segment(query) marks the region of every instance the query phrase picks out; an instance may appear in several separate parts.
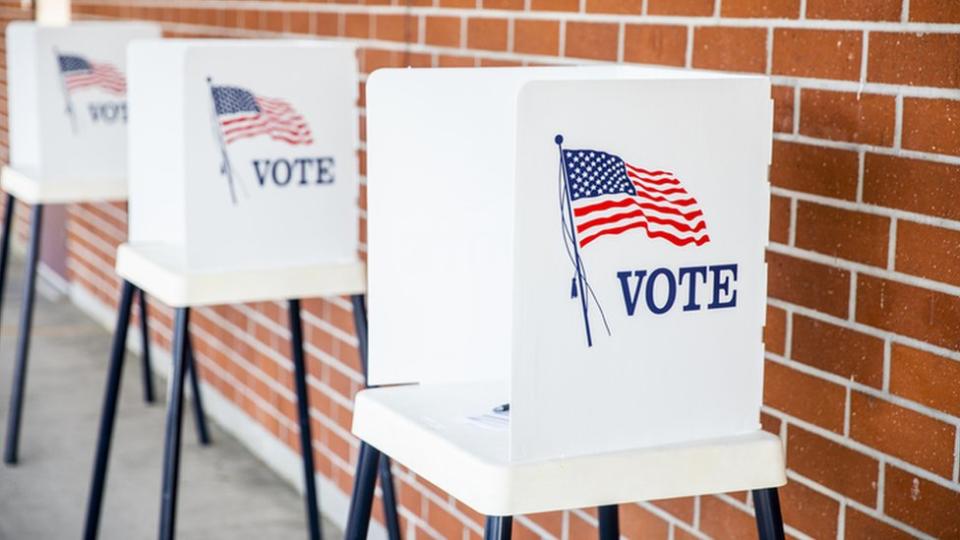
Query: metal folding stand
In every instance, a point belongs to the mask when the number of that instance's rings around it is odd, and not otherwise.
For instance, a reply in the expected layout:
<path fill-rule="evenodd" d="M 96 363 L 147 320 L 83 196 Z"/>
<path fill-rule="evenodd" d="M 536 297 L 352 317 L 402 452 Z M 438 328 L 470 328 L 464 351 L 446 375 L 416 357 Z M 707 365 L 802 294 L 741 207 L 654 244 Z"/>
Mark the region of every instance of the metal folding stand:
<path fill-rule="evenodd" d="M 354 531 L 354 537 L 348 534 L 347 538 L 366 538 L 368 530 L 378 473 L 380 478 L 385 518 L 389 540 L 397 540 L 401 538 L 395 491 L 389 456 L 383 455 L 375 448 L 361 441 L 360 451 L 355 472 L 355 481 L 351 501 L 351 511 L 346 531 Z M 364 295 L 353 295 L 351 299 L 353 308 L 355 326 L 358 339 L 358 346 L 365 387 L 368 379 L 368 348 L 366 304 Z"/>
<path fill-rule="evenodd" d="M 124 281 L 121 287 L 121 294 L 118 310 L 118 319 L 113 339 L 107 375 L 107 380 L 101 414 L 93 473 L 84 525 L 84 538 L 91 540 L 96 538 L 98 534 L 110 450 L 122 375 L 127 337 L 134 295 L 139 293 L 142 322 L 147 316 L 145 293 L 128 281 Z M 184 343 L 187 369 L 190 373 L 198 440 L 203 446 L 210 443 L 209 431 L 202 405 L 198 374 L 195 365 L 189 337 L 184 329 Z M 145 400 L 153 401 L 152 378 L 148 375 L 144 375 Z M 145 323 L 141 322 L 145 351 L 149 351 L 149 337 L 145 327 Z M 180 349 L 174 348 L 174 369 L 179 366 L 176 353 Z M 149 369 L 149 358 L 144 356 L 143 367 Z M 178 407 L 182 404 L 182 387 Z M 173 380 L 175 386 L 177 381 L 175 372 Z M 179 442 L 179 426 L 177 437 Z"/>
<path fill-rule="evenodd" d="M 19 324 L 14 373 L 4 453 L 4 461 L 8 464 L 16 464 L 18 460 L 19 443 L 28 363 L 29 350 L 35 301 L 35 288 L 42 230 L 44 204 L 34 204 L 32 208 L 24 282 Z M 4 294 L 9 257 L 9 249 L 16 198 L 9 192 L 6 197 L 2 236 L 0 243 L 0 310 Z M 145 298 L 141 295 L 140 299 L 141 315 L 140 322 L 143 339 L 142 356 L 144 400 L 149 403 L 154 401 L 153 385 L 150 364 L 149 338 L 147 333 L 148 321 Z"/>

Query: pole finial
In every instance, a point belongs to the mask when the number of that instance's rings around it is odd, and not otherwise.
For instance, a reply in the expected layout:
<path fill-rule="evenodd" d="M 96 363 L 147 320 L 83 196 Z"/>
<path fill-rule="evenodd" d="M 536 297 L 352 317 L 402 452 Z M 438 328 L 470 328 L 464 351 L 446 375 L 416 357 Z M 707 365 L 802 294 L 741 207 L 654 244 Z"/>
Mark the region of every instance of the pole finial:
<path fill-rule="evenodd" d="M 563 135 L 561 134 L 557 134 L 555 137 L 555 143 L 559 145 L 563 143 L 564 139 Z"/>

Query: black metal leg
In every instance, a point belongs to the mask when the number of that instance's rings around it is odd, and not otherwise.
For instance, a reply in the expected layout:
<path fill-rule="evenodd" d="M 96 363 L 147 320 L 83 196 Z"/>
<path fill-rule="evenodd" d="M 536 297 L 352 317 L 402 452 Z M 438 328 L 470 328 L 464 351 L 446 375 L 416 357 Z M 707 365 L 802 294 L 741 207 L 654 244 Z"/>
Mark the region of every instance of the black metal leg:
<path fill-rule="evenodd" d="M 785 536 L 778 495 L 777 488 L 768 488 L 764 489 L 753 490 L 752 494 L 755 508 L 757 526 L 760 540 L 784 540 Z"/>
<path fill-rule="evenodd" d="M 484 535 L 484 540 L 510 540 L 512 532 L 512 516 L 486 516 Z"/>
<path fill-rule="evenodd" d="M 132 301 L 135 287 L 125 280 L 122 285 L 117 324 L 113 339 L 101 415 L 92 481 L 88 499 L 83 538 L 87 540 L 93 540 L 97 537 L 113 430 L 121 384 L 121 380 L 128 326 L 130 318 Z"/>
<path fill-rule="evenodd" d="M 203 406 L 202 397 L 199 382 L 199 374 L 196 365 L 192 340 L 188 330 L 186 338 L 187 342 L 187 361 L 186 368 L 189 374 L 193 401 L 193 409 L 198 439 L 201 445 L 206 446 L 210 444 L 211 440 Z"/>
<path fill-rule="evenodd" d="M 292 357 L 294 366 L 298 416 L 302 459 L 303 465 L 305 500 L 309 531 L 309 537 L 313 540 L 318 540 L 322 538 L 315 481 L 315 472 L 313 460 L 313 449 L 310 422 L 308 392 L 306 382 L 306 370 L 303 347 L 303 334 L 299 299 L 293 299 L 288 301 L 288 310 L 291 338 Z"/>
<path fill-rule="evenodd" d="M 618 540 L 620 536 L 619 527 L 618 505 L 607 505 L 598 507 L 599 536 L 600 540 Z"/>
<path fill-rule="evenodd" d="M 140 329 L 142 340 L 141 354 L 143 395 L 144 401 L 152 404 L 155 400 L 155 396 L 153 378 L 151 366 L 149 329 L 148 318 L 148 311 L 145 291 L 138 289 L 140 317 Z"/>
<path fill-rule="evenodd" d="M 3 222 L 2 237 L 0 240 L 0 311 L 2 311 L 2 301 L 4 296 L 6 276 L 11 233 L 12 233 L 12 219 L 14 214 L 15 200 L 14 196 L 8 193 L 6 199 Z"/>
<path fill-rule="evenodd" d="M 167 411 L 164 450 L 161 508 L 159 536 L 160 540 L 173 540 L 175 532 L 175 525 L 181 442 L 183 397 L 187 357 L 187 332 L 189 321 L 189 308 L 182 307 L 176 309 L 174 328 L 172 383 Z"/>
<path fill-rule="evenodd" d="M 32 210 L 30 233 L 24 282 L 23 297 L 21 307 L 14 374 L 7 428 L 7 434 L 4 461 L 8 464 L 15 464 L 18 459 L 18 445 L 26 376 L 35 294 L 35 285 L 40 245 L 43 205 L 37 203 Z"/>
<path fill-rule="evenodd" d="M 345 540 L 366 540 L 369 526 L 378 470 L 381 454 L 377 449 L 361 440 L 360 449 L 352 494 L 345 535 Z"/>
<path fill-rule="evenodd" d="M 391 469 L 389 456 L 383 455 L 380 459 L 379 468 L 380 481 L 383 498 L 384 512 L 389 540 L 400 540 L 401 536 L 396 500 L 394 483 Z M 367 331 L 367 319 L 365 299 L 365 295 L 356 294 L 351 296 L 355 326 L 358 342 L 358 348 L 364 379 L 364 386 L 367 386 L 367 346 L 368 342 Z"/>

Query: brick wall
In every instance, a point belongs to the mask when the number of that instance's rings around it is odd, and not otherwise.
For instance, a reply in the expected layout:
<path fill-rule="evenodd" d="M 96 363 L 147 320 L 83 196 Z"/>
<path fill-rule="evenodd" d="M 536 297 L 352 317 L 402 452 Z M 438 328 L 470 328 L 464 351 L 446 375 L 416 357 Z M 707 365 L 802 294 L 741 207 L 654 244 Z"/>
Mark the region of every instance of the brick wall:
<path fill-rule="evenodd" d="M 956 0 L 405 0 L 318 2 L 179 0 L 73 0 L 76 19 L 141 19 L 162 22 L 168 36 L 243 37 L 319 36 L 358 42 L 363 75 L 383 66 L 474 66 L 628 62 L 770 74 L 775 102 L 770 264 L 764 427 L 784 439 L 791 482 L 780 492 L 789 534 L 794 537 L 960 537 L 960 65 L 960 3 Z M 193 328 L 203 378 L 293 449 L 298 448 L 284 308 L 278 302 L 197 310 Z M 353 395 L 361 383 L 348 302 L 336 299 L 305 302 L 316 468 L 348 494 L 358 444 L 349 434 Z M 746 537 L 755 535 L 748 494 L 734 493 L 622 506 L 623 534 L 631 538 Z M 119 286 L 112 272 L 115 246 L 126 237 L 125 204 L 71 206 L 68 229 L 70 281 L 114 306 Z M 430 484 L 397 467 L 401 515 L 408 538 L 480 538 L 480 517 Z M 595 535 L 596 513 L 587 509 L 522 517 L 515 522 L 515 534 L 526 537 L 587 538 Z M 155 340 L 169 348 L 171 313 L 157 306 Z M 4 21 L 29 15 L 15 2 L 2 0 L 0 15 Z M 5 125 L 5 92 L 0 113 Z"/>

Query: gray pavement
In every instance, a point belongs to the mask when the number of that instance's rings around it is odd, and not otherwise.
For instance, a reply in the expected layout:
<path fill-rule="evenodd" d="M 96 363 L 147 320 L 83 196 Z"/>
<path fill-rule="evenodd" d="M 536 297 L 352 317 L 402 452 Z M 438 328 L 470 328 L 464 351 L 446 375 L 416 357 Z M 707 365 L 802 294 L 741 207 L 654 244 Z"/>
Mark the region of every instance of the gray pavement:
<path fill-rule="evenodd" d="M 13 467 L 0 464 L 0 540 L 76 539 L 81 537 L 111 336 L 64 298 L 53 302 L 38 294 L 22 427 L 19 464 Z M 199 447 L 189 409 L 185 409 L 178 523 L 178 539 L 301 539 L 307 537 L 301 496 L 237 442 L 211 422 L 212 446 Z M 101 539 L 145 539 L 157 536 L 164 418 L 163 380 L 155 380 L 161 402 L 149 406 L 143 402 L 138 357 L 127 355 L 101 524 Z M 22 267 L 16 263 L 9 274 L 0 327 L 0 432 L 5 433 L 16 339 Z M 342 537 L 330 523 L 325 523 L 325 538 Z"/>

